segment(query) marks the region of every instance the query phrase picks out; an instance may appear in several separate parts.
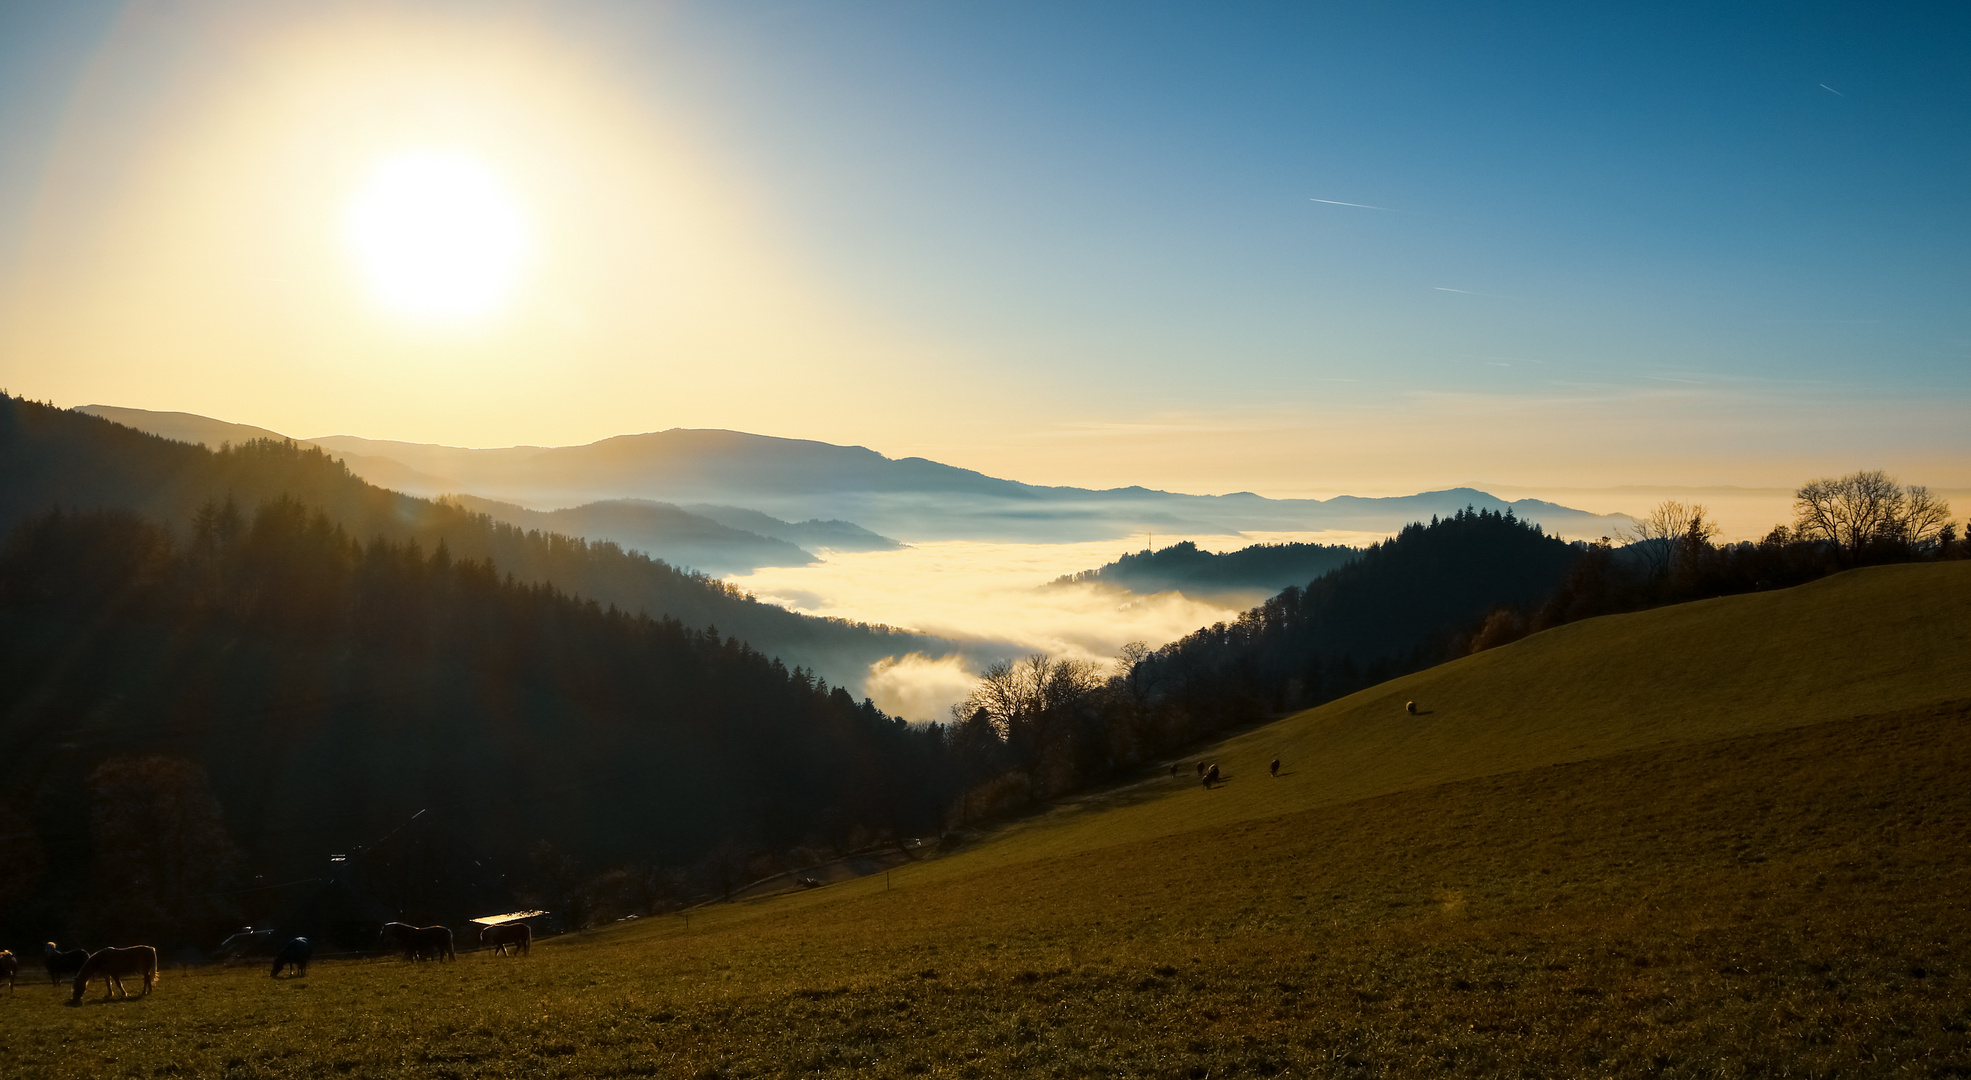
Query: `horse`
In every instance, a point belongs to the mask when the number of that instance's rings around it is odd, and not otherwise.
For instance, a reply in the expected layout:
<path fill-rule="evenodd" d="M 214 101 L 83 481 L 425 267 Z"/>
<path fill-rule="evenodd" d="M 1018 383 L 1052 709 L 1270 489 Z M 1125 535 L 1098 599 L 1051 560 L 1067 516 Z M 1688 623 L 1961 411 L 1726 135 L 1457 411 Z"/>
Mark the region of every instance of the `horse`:
<path fill-rule="evenodd" d="M 1212 763 L 1204 773 L 1203 778 L 1203 783 L 1206 788 L 1212 788 L 1220 778 L 1220 772 L 1219 767 L 1216 763 Z"/>
<path fill-rule="evenodd" d="M 103 978 L 106 986 L 106 1001 L 120 992 L 126 1000 L 130 996 L 122 982 L 122 977 L 142 975 L 143 979 L 143 994 L 148 994 L 159 980 L 157 952 L 153 946 L 139 945 L 127 947 L 106 947 L 90 955 L 75 976 L 70 1004 L 79 1004 L 89 982 L 96 978 Z"/>
<path fill-rule="evenodd" d="M 51 981 L 51 985 L 58 985 L 63 978 L 71 977 L 84 966 L 90 955 L 86 949 L 59 950 L 53 941 L 44 944 L 44 962 Z"/>
<path fill-rule="evenodd" d="M 500 925 L 486 926 L 480 931 L 479 938 L 482 945 L 491 944 L 496 946 L 495 955 L 506 955 L 509 947 L 513 949 L 515 955 L 526 955 L 530 952 L 532 936 L 531 928 L 527 924 L 518 922 Z"/>
<path fill-rule="evenodd" d="M 16 976 L 19 964 L 17 956 L 8 950 L 0 950 L 0 976 L 4 976 L 10 992 L 14 989 Z"/>
<path fill-rule="evenodd" d="M 456 961 L 452 930 L 441 925 L 415 927 L 405 923 L 392 921 L 383 925 L 380 937 L 383 942 L 404 952 L 407 959 L 416 960 L 428 959 Z"/>
<path fill-rule="evenodd" d="M 296 976 L 305 978 L 308 964 L 312 957 L 313 945 L 308 937 L 296 937 L 291 939 L 281 947 L 273 962 L 270 976 L 278 978 L 284 968 L 293 968 Z"/>

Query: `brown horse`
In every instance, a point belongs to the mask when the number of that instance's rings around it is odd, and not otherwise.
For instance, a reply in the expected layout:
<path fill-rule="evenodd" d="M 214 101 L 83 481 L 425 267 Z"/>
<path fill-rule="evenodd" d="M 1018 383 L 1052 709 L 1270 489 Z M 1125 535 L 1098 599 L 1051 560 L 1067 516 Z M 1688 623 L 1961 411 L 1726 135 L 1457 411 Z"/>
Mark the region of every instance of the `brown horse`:
<path fill-rule="evenodd" d="M 0 976 L 5 978 L 10 992 L 14 989 L 15 979 L 19 965 L 18 958 L 10 950 L 0 950 Z"/>
<path fill-rule="evenodd" d="M 415 960 L 432 959 L 442 961 L 448 959 L 456 961 L 452 930 L 441 925 L 418 927 L 399 922 L 390 922 L 383 925 L 380 936 L 383 942 L 404 952 L 407 959 Z"/>
<path fill-rule="evenodd" d="M 148 994 L 159 980 L 157 953 L 154 947 L 146 945 L 126 947 L 107 947 L 91 954 L 75 976 L 71 1004 L 79 1004 L 90 981 L 102 977 L 106 986 L 106 1001 L 120 992 L 126 1000 L 130 996 L 122 983 L 122 977 L 142 975 L 143 979 L 143 994 Z"/>
<path fill-rule="evenodd" d="M 507 948 L 512 947 L 516 955 L 526 955 L 530 952 L 532 936 L 531 928 L 527 924 L 518 922 L 499 925 L 487 926 L 480 931 L 479 938 L 482 945 L 491 944 L 496 946 L 495 955 L 506 955 Z"/>

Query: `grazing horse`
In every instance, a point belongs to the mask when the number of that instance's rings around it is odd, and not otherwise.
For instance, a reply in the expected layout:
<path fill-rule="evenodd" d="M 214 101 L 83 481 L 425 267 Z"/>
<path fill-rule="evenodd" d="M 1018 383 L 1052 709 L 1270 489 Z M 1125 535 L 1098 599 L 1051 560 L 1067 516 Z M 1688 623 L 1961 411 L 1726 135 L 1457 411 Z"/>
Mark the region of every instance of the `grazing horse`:
<path fill-rule="evenodd" d="M 1269 771 L 1272 777 L 1277 778 L 1281 764 L 1280 759 L 1276 757 L 1271 762 L 1269 766 Z"/>
<path fill-rule="evenodd" d="M 527 924 L 518 922 L 500 925 L 486 926 L 480 931 L 479 938 L 482 945 L 491 944 L 496 946 L 495 955 L 506 955 L 510 946 L 514 951 L 514 955 L 526 955 L 530 952 L 532 936 L 531 928 Z"/>
<path fill-rule="evenodd" d="M 452 930 L 441 925 L 418 927 L 399 922 L 392 922 L 382 925 L 381 940 L 392 947 L 403 951 L 407 959 L 416 960 L 428 959 L 456 961 Z"/>
<path fill-rule="evenodd" d="M 284 968 L 292 968 L 296 976 L 305 977 L 313 949 L 312 941 L 306 937 L 294 937 L 284 944 L 274 959 L 270 975 L 278 978 Z"/>
<path fill-rule="evenodd" d="M 0 950 L 0 975 L 5 978 L 10 992 L 14 989 L 15 979 L 19 965 L 18 958 L 10 950 Z"/>
<path fill-rule="evenodd" d="M 126 1000 L 130 996 L 122 983 L 122 977 L 142 975 L 143 979 L 143 994 L 148 994 L 159 980 L 157 953 L 154 947 L 146 945 L 125 947 L 106 947 L 90 955 L 75 976 L 70 1004 L 79 1004 L 89 982 L 96 978 L 103 978 L 106 986 L 106 1001 L 120 992 Z"/>
<path fill-rule="evenodd" d="M 1205 772 L 1203 778 L 1203 784 L 1208 789 L 1214 786 L 1220 779 L 1220 773 L 1219 766 L 1213 762 Z"/>
<path fill-rule="evenodd" d="M 1196 769 L 1198 776 L 1203 777 L 1207 767 L 1205 762 L 1201 760 L 1197 764 Z"/>
<path fill-rule="evenodd" d="M 1418 707 L 1415 700 L 1406 701 L 1404 708 L 1407 714 L 1413 716 L 1418 714 Z"/>
<path fill-rule="evenodd" d="M 80 970 L 89 958 L 89 951 L 82 949 L 59 950 L 53 941 L 46 943 L 44 947 L 44 962 L 51 981 L 51 985 L 56 985 L 64 978 L 70 977 Z"/>

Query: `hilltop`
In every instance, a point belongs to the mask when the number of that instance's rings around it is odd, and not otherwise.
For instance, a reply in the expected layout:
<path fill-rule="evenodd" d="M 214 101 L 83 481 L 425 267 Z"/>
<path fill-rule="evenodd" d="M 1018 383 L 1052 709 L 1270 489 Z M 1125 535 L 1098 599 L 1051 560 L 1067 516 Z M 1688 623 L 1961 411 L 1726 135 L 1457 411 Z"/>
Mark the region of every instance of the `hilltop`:
<path fill-rule="evenodd" d="M 1303 712 L 1200 751 L 1229 774 L 1217 791 L 1159 769 L 998 830 L 950 855 L 843 885 L 552 941 L 518 964 L 476 956 L 446 967 L 389 961 L 325 962 L 302 984 L 270 984 L 263 973 L 178 978 L 142 1004 L 68 1012 L 31 993 L 17 1004 L 6 1047 L 16 1061 L 88 1061 L 89 1074 L 138 1075 L 168 1061 L 184 1071 L 303 1075 L 332 1068 L 374 1075 L 539 1070 L 555 1075 L 1057 1075 L 1257 1076 L 1960 1074 L 1971 1065 L 1971 874 L 1961 856 L 1971 833 L 1971 676 L 1971 562 L 1862 569 L 1796 588 L 1576 622 Z M 142 1016 L 153 1034 L 143 1059 L 108 1062 L 104 1020 Z"/>
<path fill-rule="evenodd" d="M 1200 549 L 1194 541 L 1185 541 L 1160 549 L 1128 553 L 1103 566 L 1059 577 L 1054 584 L 1101 584 L 1141 594 L 1172 590 L 1199 597 L 1232 596 L 1259 590 L 1270 595 L 1290 586 L 1300 586 L 1359 557 L 1360 550 L 1346 546 L 1303 543 L 1259 544 L 1221 553 Z"/>

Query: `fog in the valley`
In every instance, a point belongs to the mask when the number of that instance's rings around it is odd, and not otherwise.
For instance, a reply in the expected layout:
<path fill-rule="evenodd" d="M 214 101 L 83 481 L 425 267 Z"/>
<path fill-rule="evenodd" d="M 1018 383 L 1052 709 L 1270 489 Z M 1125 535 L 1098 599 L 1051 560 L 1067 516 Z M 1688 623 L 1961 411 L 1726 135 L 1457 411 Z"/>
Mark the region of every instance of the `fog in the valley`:
<path fill-rule="evenodd" d="M 916 720 L 944 719 L 950 705 L 963 698 L 983 665 L 1035 651 L 1107 663 L 1126 642 L 1141 640 L 1155 647 L 1217 621 L 1233 618 L 1271 593 L 1267 590 L 1201 600 L 1170 592 L 1141 596 L 1109 587 L 1052 584 L 1063 575 L 1103 565 L 1148 542 L 1139 536 L 1135 544 L 1114 540 L 1067 544 L 1025 544 L 951 540 L 920 543 L 899 550 L 825 554 L 822 563 L 802 567 L 766 568 L 726 578 L 764 600 L 805 613 L 893 625 L 958 641 L 960 653 L 936 658 L 914 655 L 875 663 L 860 688 L 886 711 Z M 1383 534 L 1330 531 L 1207 536 L 1155 535 L 1157 548 L 1188 539 L 1210 550 L 1227 551 L 1253 544 L 1298 541 L 1367 545 Z"/>

